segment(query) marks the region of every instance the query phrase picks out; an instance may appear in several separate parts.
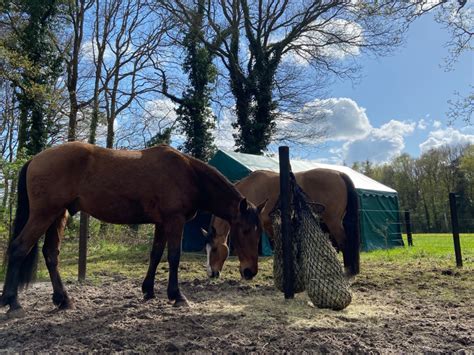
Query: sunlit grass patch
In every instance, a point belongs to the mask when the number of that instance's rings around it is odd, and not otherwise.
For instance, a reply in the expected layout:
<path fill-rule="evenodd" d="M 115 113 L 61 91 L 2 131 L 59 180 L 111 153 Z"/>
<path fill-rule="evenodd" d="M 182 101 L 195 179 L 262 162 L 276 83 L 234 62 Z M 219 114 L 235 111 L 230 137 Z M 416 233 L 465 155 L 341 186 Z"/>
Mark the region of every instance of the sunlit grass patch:
<path fill-rule="evenodd" d="M 362 253 L 361 260 L 365 262 L 387 261 L 401 263 L 411 263 L 414 261 L 425 261 L 439 267 L 447 267 L 455 265 L 455 256 L 454 251 L 453 238 L 451 234 L 415 234 L 413 237 L 413 246 L 409 247 L 407 241 L 406 235 L 403 236 L 405 247 L 398 247 L 386 250 L 378 250 Z M 463 261 L 466 267 L 472 267 L 474 260 L 474 234 L 461 234 L 460 238 Z"/>

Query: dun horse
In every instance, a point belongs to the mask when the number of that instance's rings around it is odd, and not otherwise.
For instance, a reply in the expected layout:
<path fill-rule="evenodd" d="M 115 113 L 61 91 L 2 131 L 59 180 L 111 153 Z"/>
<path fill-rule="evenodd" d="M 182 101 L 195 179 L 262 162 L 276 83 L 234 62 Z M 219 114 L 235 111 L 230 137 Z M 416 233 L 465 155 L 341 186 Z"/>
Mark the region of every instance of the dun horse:
<path fill-rule="evenodd" d="M 353 183 L 347 175 L 341 172 L 327 169 L 314 169 L 295 174 L 296 180 L 312 201 L 322 204 L 325 208 L 322 214 L 323 227 L 330 235 L 332 243 L 338 251 L 342 249 L 344 264 L 347 275 L 352 276 L 359 273 L 359 257 L 360 239 L 358 209 L 358 198 Z M 273 230 L 269 214 L 275 205 L 279 195 L 279 174 L 274 172 L 261 170 L 252 173 L 247 177 L 239 181 L 236 185 L 237 189 L 253 203 L 268 199 L 267 207 L 261 212 L 261 219 L 263 227 L 271 239 L 273 239 Z M 207 234 L 208 243 L 206 247 L 208 254 L 208 275 L 212 277 L 218 276 L 228 255 L 227 239 L 229 232 L 229 224 L 218 216 L 213 220 L 211 230 Z"/>
<path fill-rule="evenodd" d="M 9 312 L 21 309 L 18 299 L 18 288 L 25 286 L 31 281 L 36 266 L 38 240 L 45 233 L 43 253 L 53 286 L 53 302 L 61 309 L 71 308 L 73 304 L 64 287 L 58 271 L 58 255 L 68 210 L 71 215 L 81 210 L 107 223 L 126 224 L 152 223 L 156 226 L 148 271 L 142 285 L 145 300 L 154 297 L 155 273 L 166 244 L 168 248 L 169 278 L 167 296 L 176 306 L 187 305 L 187 300 L 178 287 L 178 268 L 180 259 L 182 233 L 185 222 L 193 218 L 199 208 L 208 211 L 231 224 L 231 236 L 241 263 L 241 273 L 251 278 L 257 273 L 258 261 L 257 243 L 260 232 L 259 211 L 219 172 L 200 161 L 164 145 L 140 151 L 111 150 L 83 143 L 74 142 L 44 150 L 24 165 L 20 173 L 18 187 L 18 205 L 13 236 L 9 244 L 7 271 L 3 292 L 0 298 L 0 306 L 10 305 Z"/>

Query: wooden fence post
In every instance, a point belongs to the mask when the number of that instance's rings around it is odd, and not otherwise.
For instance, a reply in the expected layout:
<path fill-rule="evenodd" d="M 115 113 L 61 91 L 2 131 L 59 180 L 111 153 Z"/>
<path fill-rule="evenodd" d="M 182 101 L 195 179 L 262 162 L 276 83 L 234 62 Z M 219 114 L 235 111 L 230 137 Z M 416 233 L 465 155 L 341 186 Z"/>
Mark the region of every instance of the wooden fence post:
<path fill-rule="evenodd" d="M 408 210 L 406 210 L 404 214 L 405 216 L 405 222 L 406 226 L 407 238 L 408 246 L 413 246 L 412 235 L 411 227 L 410 214 Z"/>
<path fill-rule="evenodd" d="M 454 246 L 456 259 L 456 263 L 457 267 L 463 267 L 462 261 L 461 248 L 460 244 L 459 231 L 458 219 L 456 201 L 456 193 L 449 193 L 449 197 L 451 216 L 452 229 Z"/>
<path fill-rule="evenodd" d="M 280 188 L 281 214 L 281 227 L 283 259 L 283 271 L 284 291 L 285 299 L 289 299 L 294 298 L 293 262 L 292 257 L 292 236 L 290 216 L 290 175 L 289 148 L 286 146 L 279 146 Z"/>
<path fill-rule="evenodd" d="M 78 272 L 78 279 L 81 283 L 84 281 L 86 276 L 87 250 L 87 246 L 89 230 L 89 216 L 86 212 L 81 212 L 80 215 L 79 241 L 79 249 Z"/>

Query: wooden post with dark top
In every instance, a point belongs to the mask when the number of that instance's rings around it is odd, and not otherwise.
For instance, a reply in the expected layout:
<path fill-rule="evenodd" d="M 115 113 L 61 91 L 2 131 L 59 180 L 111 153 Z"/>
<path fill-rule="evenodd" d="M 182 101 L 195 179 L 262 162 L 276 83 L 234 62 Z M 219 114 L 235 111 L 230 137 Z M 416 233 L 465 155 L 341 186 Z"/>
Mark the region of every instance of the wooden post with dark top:
<path fill-rule="evenodd" d="M 290 173 L 289 150 L 288 146 L 281 146 L 279 149 L 280 186 L 281 216 L 281 228 L 283 259 L 283 271 L 284 291 L 285 299 L 289 299 L 294 298 L 293 262 L 291 248 L 292 250 L 292 236 L 290 214 Z"/>
<path fill-rule="evenodd" d="M 456 201 L 456 193 L 449 193 L 449 197 L 451 216 L 452 229 L 454 246 L 456 259 L 456 263 L 457 267 L 463 267 L 462 261 L 461 248 L 460 244 L 459 231 L 458 219 Z"/>
<path fill-rule="evenodd" d="M 88 240 L 89 228 L 89 216 L 86 212 L 81 212 L 80 215 L 79 241 L 79 249 L 78 272 L 78 280 L 81 282 L 85 280 L 86 274 L 87 244 Z"/>
<path fill-rule="evenodd" d="M 410 214 L 408 210 L 406 210 L 404 214 L 405 215 L 405 219 L 407 238 L 408 246 L 413 246 L 412 235 L 411 227 Z"/>

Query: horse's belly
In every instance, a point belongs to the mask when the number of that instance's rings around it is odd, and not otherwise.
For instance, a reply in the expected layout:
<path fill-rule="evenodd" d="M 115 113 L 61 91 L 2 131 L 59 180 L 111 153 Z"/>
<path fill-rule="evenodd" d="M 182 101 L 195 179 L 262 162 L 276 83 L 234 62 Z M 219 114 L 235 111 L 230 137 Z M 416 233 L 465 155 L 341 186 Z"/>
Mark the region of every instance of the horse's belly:
<path fill-rule="evenodd" d="M 88 203 L 88 201 L 82 201 L 81 204 L 80 209 L 100 220 L 108 223 L 119 224 L 130 224 L 153 223 L 153 221 L 144 210 L 142 204 L 138 201 L 127 199 L 116 198 L 112 199 L 102 198 L 103 199 L 98 199 L 93 203 Z"/>

